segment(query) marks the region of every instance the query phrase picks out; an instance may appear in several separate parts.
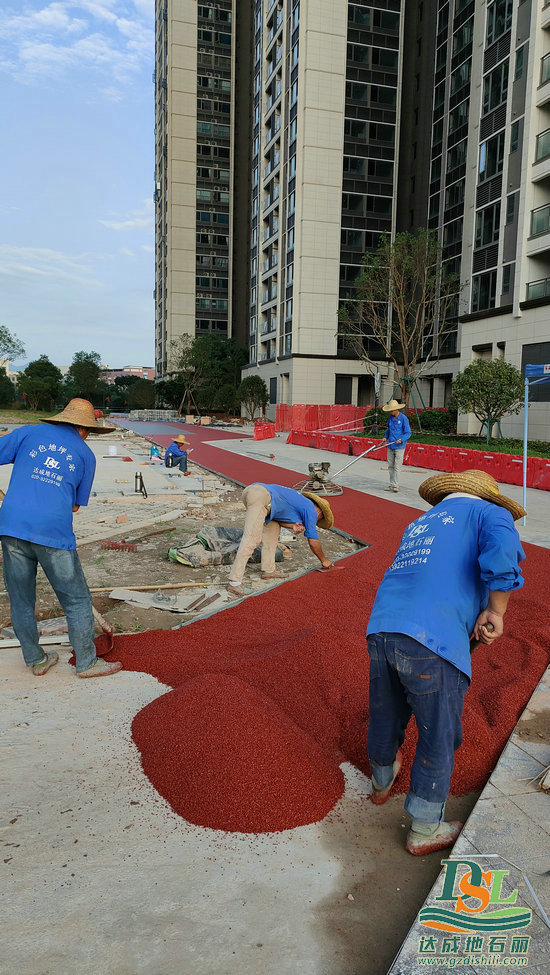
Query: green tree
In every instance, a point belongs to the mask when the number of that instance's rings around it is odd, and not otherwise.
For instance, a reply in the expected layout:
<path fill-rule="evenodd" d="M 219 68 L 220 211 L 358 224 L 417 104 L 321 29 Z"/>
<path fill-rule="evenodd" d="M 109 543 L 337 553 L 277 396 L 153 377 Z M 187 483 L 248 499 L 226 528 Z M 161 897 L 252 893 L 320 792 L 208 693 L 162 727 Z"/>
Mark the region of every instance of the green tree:
<path fill-rule="evenodd" d="M 18 392 L 25 395 L 26 403 L 31 410 L 50 409 L 59 396 L 63 378 L 60 369 L 52 363 L 46 355 L 41 355 L 37 360 L 33 360 L 19 375 L 17 381 Z"/>
<path fill-rule="evenodd" d="M 450 317 L 456 317 L 460 286 L 458 276 L 449 272 L 442 258 L 441 249 L 435 232 L 419 228 L 416 235 L 405 232 L 397 234 L 393 240 L 384 235 L 375 251 L 364 256 L 361 270 L 354 284 L 355 295 L 341 306 L 338 313 L 339 324 L 338 331 L 346 349 L 364 361 L 369 372 L 374 375 L 381 361 L 392 363 L 401 388 L 400 398 L 408 404 L 411 382 L 421 376 L 441 354 Z"/>
<path fill-rule="evenodd" d="M 88 352 L 80 351 L 75 354 L 65 379 L 65 390 L 67 398 L 81 397 L 92 402 L 102 399 L 103 388 L 100 382 L 100 370 L 101 358 L 97 352 Z"/>
<path fill-rule="evenodd" d="M 237 392 L 232 383 L 224 383 L 218 390 L 215 395 L 213 406 L 214 410 L 219 410 L 225 413 L 235 413 L 238 405 Z"/>
<path fill-rule="evenodd" d="M 15 398 L 15 389 L 14 385 L 4 370 L 0 368 L 0 406 L 10 406 Z"/>
<path fill-rule="evenodd" d="M 524 391 L 524 384 L 521 372 L 516 367 L 502 359 L 493 360 L 475 359 L 464 371 L 459 373 L 453 382 L 452 403 L 461 413 L 473 413 L 479 421 L 487 426 L 487 441 L 490 439 L 493 425 L 505 415 L 519 413 L 523 405 Z"/>
<path fill-rule="evenodd" d="M 18 359 L 25 354 L 25 349 L 18 337 L 11 333 L 5 325 L 0 325 L 0 359 Z"/>
<path fill-rule="evenodd" d="M 156 398 L 155 382 L 137 377 L 137 382 L 131 383 L 127 389 L 127 401 L 130 409 L 149 409 L 154 407 Z"/>
<path fill-rule="evenodd" d="M 235 391 L 240 381 L 241 370 L 248 360 L 247 353 L 234 339 L 226 339 L 208 334 L 194 339 L 185 334 L 171 344 L 170 371 L 174 380 L 178 380 L 183 385 L 183 392 L 178 408 L 179 413 L 202 409 L 211 410 L 215 408 L 216 395 L 224 385 L 231 385 Z"/>
<path fill-rule="evenodd" d="M 237 395 L 238 400 L 244 407 L 251 419 L 254 420 L 257 411 L 266 406 L 268 401 L 268 391 L 265 382 L 257 375 L 252 375 L 244 378 L 238 388 Z"/>

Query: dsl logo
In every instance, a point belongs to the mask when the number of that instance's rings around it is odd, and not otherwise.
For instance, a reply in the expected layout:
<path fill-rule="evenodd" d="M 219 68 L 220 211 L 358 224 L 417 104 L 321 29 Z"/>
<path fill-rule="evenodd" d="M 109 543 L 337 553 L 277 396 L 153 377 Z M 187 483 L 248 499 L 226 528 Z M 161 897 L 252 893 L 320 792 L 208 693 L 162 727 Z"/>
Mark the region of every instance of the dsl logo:
<path fill-rule="evenodd" d="M 442 893 L 434 900 L 453 903 L 453 909 L 434 907 L 423 908 L 419 913 L 419 922 L 425 926 L 441 930 L 464 933 L 473 931 L 488 932 L 500 932 L 525 927 L 531 923 L 532 913 L 528 908 L 506 906 L 516 904 L 518 892 L 516 888 L 508 897 L 501 897 L 503 880 L 509 874 L 509 870 L 495 870 L 483 871 L 475 861 L 447 859 L 442 861 L 444 872 L 444 881 Z M 463 866 L 468 869 L 459 877 L 459 866 Z M 458 891 L 454 891 L 458 880 Z"/>

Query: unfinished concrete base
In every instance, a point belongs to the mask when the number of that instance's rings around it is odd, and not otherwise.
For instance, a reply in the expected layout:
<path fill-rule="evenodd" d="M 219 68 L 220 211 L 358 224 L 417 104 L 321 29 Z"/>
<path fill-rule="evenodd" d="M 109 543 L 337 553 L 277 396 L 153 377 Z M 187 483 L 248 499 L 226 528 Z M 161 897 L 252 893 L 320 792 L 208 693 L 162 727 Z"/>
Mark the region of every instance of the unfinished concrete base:
<path fill-rule="evenodd" d="M 377 808 L 368 800 L 370 781 L 346 765 L 347 789 L 336 808 L 321 822 L 275 835 L 229 834 L 191 825 L 172 812 L 141 771 L 139 756 L 130 736 L 133 715 L 167 688 L 149 675 L 126 672 L 93 681 L 77 681 L 66 650 L 60 650 L 60 663 L 43 678 L 35 678 L 24 667 L 19 649 L 2 651 L 2 730 L 5 742 L 1 796 L 3 864 L 4 868 L 1 975 L 279 975 L 384 975 L 438 872 L 439 858 L 412 859 L 402 848 L 408 823 L 400 796 Z M 449 802 L 452 817 L 467 815 L 475 796 Z"/>

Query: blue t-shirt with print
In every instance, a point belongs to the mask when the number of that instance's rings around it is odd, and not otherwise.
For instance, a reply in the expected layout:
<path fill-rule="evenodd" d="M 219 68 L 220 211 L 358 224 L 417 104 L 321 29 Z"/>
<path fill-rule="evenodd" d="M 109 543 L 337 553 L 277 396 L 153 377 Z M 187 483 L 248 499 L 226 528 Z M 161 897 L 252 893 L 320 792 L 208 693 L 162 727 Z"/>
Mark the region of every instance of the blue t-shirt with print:
<path fill-rule="evenodd" d="M 508 591 L 520 588 L 524 584 L 518 564 L 525 558 L 512 516 L 508 510 L 493 503 L 472 497 L 444 498 L 430 511 L 422 514 L 406 528 L 392 565 L 387 570 L 379 587 L 368 624 L 367 634 L 383 632 L 406 634 L 450 662 L 470 678 L 471 674 L 469 639 L 478 615 L 487 606 L 490 590 Z"/>
<path fill-rule="evenodd" d="M 180 458 L 187 452 L 177 443 L 173 441 L 166 450 L 165 457 L 165 466 L 168 466 L 170 456 L 174 456 Z"/>
<path fill-rule="evenodd" d="M 72 523 L 73 505 L 87 505 L 95 472 L 95 456 L 73 425 L 63 424 L 25 425 L 0 439 L 0 465 L 14 463 L 9 486 L 0 510 L 0 534 L 55 548 L 73 550 L 77 548 Z"/>
<path fill-rule="evenodd" d="M 293 489 L 274 484 L 265 484 L 260 484 L 267 489 L 271 497 L 271 508 L 265 523 L 274 520 L 279 522 L 300 523 L 304 525 L 304 537 L 318 540 L 317 523 L 318 513 L 312 501 Z"/>
<path fill-rule="evenodd" d="M 384 437 L 390 442 L 387 449 L 395 450 L 404 449 L 407 441 L 411 435 L 411 428 L 407 417 L 400 412 L 397 418 L 389 414 L 386 431 Z M 402 443 L 395 443 L 391 444 L 391 442 L 401 439 Z"/>

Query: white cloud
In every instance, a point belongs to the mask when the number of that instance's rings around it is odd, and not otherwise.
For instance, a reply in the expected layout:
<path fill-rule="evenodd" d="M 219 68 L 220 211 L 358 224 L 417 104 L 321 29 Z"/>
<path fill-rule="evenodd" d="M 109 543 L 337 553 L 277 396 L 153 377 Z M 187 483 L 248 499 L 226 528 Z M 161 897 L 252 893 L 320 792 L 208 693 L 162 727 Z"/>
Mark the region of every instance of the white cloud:
<path fill-rule="evenodd" d="M 44 248 L 23 247 L 0 245 L 0 274 L 12 277 L 17 276 L 24 276 L 45 277 L 52 279 L 71 281 L 84 285 L 95 287 L 100 287 L 101 283 L 91 277 L 92 271 L 89 262 L 89 258 L 84 255 L 74 258 L 60 252 Z"/>
<path fill-rule="evenodd" d="M 69 69 L 91 71 L 109 78 L 109 84 L 99 87 L 107 98 L 117 98 L 117 88 L 111 84 L 125 85 L 141 70 L 150 68 L 154 58 L 154 9 L 148 0 L 59 0 L 40 6 L 40 0 L 29 0 L 21 12 L 0 11 L 0 37 L 4 41 L 0 67 L 14 75 L 21 82 L 32 83 L 46 76 L 60 77 Z"/>
<path fill-rule="evenodd" d="M 146 200 L 142 209 L 132 211 L 125 215 L 120 216 L 115 219 L 103 219 L 99 221 L 104 226 L 117 231 L 125 231 L 132 230 L 153 232 L 153 223 L 154 209 L 152 200 Z"/>

